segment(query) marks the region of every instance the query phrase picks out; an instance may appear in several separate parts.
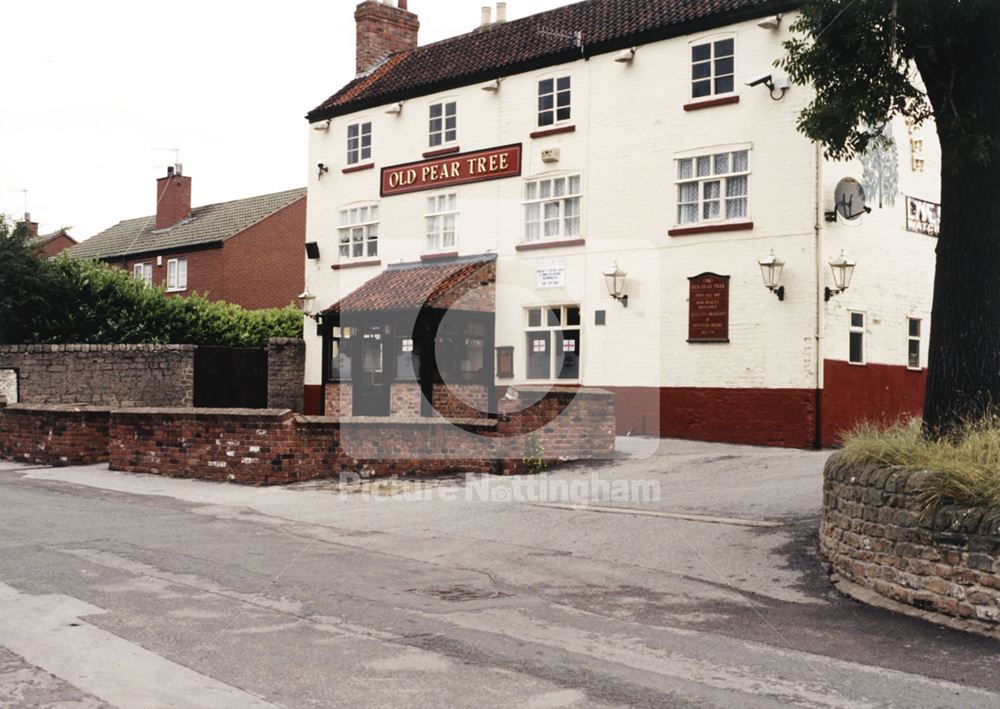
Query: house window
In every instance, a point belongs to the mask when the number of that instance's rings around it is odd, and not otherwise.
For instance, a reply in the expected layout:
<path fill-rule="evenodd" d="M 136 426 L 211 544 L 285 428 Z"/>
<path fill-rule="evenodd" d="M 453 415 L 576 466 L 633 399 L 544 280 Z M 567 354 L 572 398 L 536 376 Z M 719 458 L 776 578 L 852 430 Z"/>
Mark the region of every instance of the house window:
<path fill-rule="evenodd" d="M 339 253 L 339 259 L 349 259 L 371 257 L 378 256 L 378 243 L 379 209 L 378 205 L 367 205 L 348 208 L 340 210 L 340 225 L 338 229 Z"/>
<path fill-rule="evenodd" d="M 436 147 L 457 141 L 457 102 L 448 102 L 432 104 L 429 110 L 429 146 Z"/>
<path fill-rule="evenodd" d="M 170 259 L 167 263 L 167 291 L 183 291 L 187 289 L 187 275 L 188 265 L 186 257 L 178 259 Z"/>
<path fill-rule="evenodd" d="M 550 306 L 527 309 L 526 351 L 527 378 L 540 380 L 557 379 L 576 380 L 580 375 L 581 329 L 580 308 L 577 304 L 568 306 Z"/>
<path fill-rule="evenodd" d="M 396 339 L 396 380 L 416 380 L 419 369 L 419 354 L 415 348 L 415 343 L 413 339 L 409 337 L 401 337 Z"/>
<path fill-rule="evenodd" d="M 921 347 L 921 320 L 914 318 L 908 318 L 908 361 L 907 365 L 909 369 L 914 369 L 919 370 L 921 367 L 921 359 L 920 355 Z"/>
<path fill-rule="evenodd" d="M 352 377 L 352 367 L 350 342 L 352 331 L 350 327 L 334 327 L 330 343 L 328 380 L 335 382 L 350 382 Z"/>
<path fill-rule="evenodd" d="M 734 220 L 746 220 L 748 216 L 748 178 L 750 169 L 748 149 L 704 155 L 677 160 L 677 223 L 681 225 Z"/>
<path fill-rule="evenodd" d="M 454 193 L 448 194 L 431 196 L 427 199 L 426 230 L 426 249 L 431 252 L 456 248 L 457 195 Z"/>
<path fill-rule="evenodd" d="M 527 182 L 525 186 L 525 226 L 524 239 L 529 242 L 553 238 L 569 238 L 579 236 L 581 231 L 581 176 L 576 175 L 567 177 L 549 178 Z"/>
<path fill-rule="evenodd" d="M 538 82 L 538 126 L 542 127 L 552 125 L 558 122 L 568 121 L 571 117 L 571 80 L 569 76 L 545 79 Z"/>
<path fill-rule="evenodd" d="M 485 344 L 486 340 L 486 328 L 484 324 L 473 322 L 464 322 L 448 319 L 440 326 L 435 343 L 435 356 L 438 372 L 446 382 L 481 382 L 486 372 Z"/>
<path fill-rule="evenodd" d="M 692 45 L 691 49 L 692 67 L 692 97 L 696 99 L 730 93 L 734 92 L 734 38 L 729 38 Z"/>
<path fill-rule="evenodd" d="M 850 319 L 849 346 L 849 362 L 853 364 L 864 364 L 864 344 L 865 314 L 860 312 L 850 312 Z"/>
<path fill-rule="evenodd" d="M 148 287 L 152 285 L 152 263 L 138 263 L 133 265 L 133 277 L 138 280 L 142 280 Z"/>
<path fill-rule="evenodd" d="M 347 161 L 350 166 L 371 159 L 372 153 L 372 126 L 371 122 L 363 122 L 349 125 L 347 129 L 348 133 L 347 146 Z"/>

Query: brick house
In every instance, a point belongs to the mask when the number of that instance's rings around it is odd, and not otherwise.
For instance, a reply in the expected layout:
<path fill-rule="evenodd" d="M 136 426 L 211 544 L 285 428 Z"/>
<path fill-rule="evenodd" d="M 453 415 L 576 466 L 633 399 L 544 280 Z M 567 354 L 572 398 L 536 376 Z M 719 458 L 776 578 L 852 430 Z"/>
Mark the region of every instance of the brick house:
<path fill-rule="evenodd" d="M 456 397 L 476 411 L 492 413 L 509 385 L 598 387 L 616 392 L 618 432 L 741 443 L 806 447 L 831 444 L 857 422 L 920 414 L 924 393 L 940 188 L 940 154 L 933 125 L 909 126 L 901 118 L 886 126 L 889 142 L 852 161 L 833 161 L 795 129 L 799 114 L 815 95 L 813 87 L 793 85 L 775 68 L 796 17 L 796 0 L 587 0 L 508 22 L 503 4 L 474 31 L 421 47 L 418 19 L 407 0 L 367 0 L 356 6 L 357 77 L 308 113 L 311 162 L 329 169 L 309 180 L 308 238 L 321 254 L 306 266 L 306 293 L 315 297 L 321 325 L 307 334 L 306 391 L 329 411 L 392 417 L 414 411 L 446 413 Z M 396 289 L 403 272 L 425 285 L 401 302 L 375 291 Z M 485 318 L 464 293 L 473 285 L 494 298 Z M 478 263 L 484 270 L 466 276 L 466 265 Z"/>
<path fill-rule="evenodd" d="M 294 303 L 303 286 L 303 253 L 305 237 L 306 190 L 302 188 L 191 208 L 191 177 L 183 175 L 178 165 L 157 181 L 156 214 L 123 221 L 70 249 L 68 253 L 75 258 L 95 258 L 128 271 L 149 284 L 165 287 L 168 294 L 189 295 L 196 292 L 213 300 L 225 301 L 251 309 L 282 307 Z"/>
<path fill-rule="evenodd" d="M 31 220 L 30 214 L 25 213 L 22 223 L 26 225 L 32 236 L 28 238 L 27 245 L 39 258 L 47 258 L 55 256 L 79 243 L 68 233 L 67 229 L 63 228 L 47 234 L 38 234 L 38 223 Z"/>

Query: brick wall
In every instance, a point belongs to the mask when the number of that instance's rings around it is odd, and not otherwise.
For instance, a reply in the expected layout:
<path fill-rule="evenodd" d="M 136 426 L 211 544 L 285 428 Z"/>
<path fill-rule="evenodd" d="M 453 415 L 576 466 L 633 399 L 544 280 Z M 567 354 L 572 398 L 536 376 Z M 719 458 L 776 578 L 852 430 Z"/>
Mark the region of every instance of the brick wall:
<path fill-rule="evenodd" d="M 62 231 L 55 237 L 46 242 L 35 250 L 36 255 L 43 257 L 49 257 L 57 255 L 67 249 L 78 243 Z"/>
<path fill-rule="evenodd" d="M 393 382 L 390 386 L 390 415 L 415 418 L 421 416 L 422 394 L 419 382 Z M 348 415 L 350 410 L 348 406 Z"/>
<path fill-rule="evenodd" d="M 922 514 L 918 496 L 928 472 L 849 463 L 834 454 L 825 466 L 823 514 L 820 530 L 820 551 L 837 575 L 892 600 L 938 614 L 963 619 L 1000 637 L 1000 510 L 945 505 L 929 516 Z"/>
<path fill-rule="evenodd" d="M 187 259 L 187 289 L 172 294 L 186 296 L 196 292 L 212 300 L 225 300 L 226 295 L 222 277 L 225 263 L 225 254 L 218 244 L 211 247 L 158 254 L 150 253 L 128 258 L 108 260 L 109 265 L 123 268 L 131 274 L 136 263 L 152 264 L 152 285 L 167 287 L 167 264 L 170 259 L 181 258 Z M 157 265 L 157 256 L 161 257 L 161 264 Z"/>
<path fill-rule="evenodd" d="M 356 28 L 356 69 L 359 74 L 369 69 L 388 55 L 416 47 L 419 27 L 419 21 L 416 15 L 407 11 L 405 0 L 395 7 L 371 0 L 367 0 L 357 6 L 355 14 Z"/>
<path fill-rule="evenodd" d="M 86 464 L 108 461 L 108 444 L 109 412 L 107 408 L 55 404 L 45 405 L 28 405 L 18 404 L 7 406 L 0 404 L 0 458 L 35 464 L 59 465 Z"/>
<path fill-rule="evenodd" d="M 78 403 L 115 407 L 143 405 L 160 406 L 189 406 L 193 404 L 194 346 L 186 345 L 0 345 L 0 369 L 18 369 L 19 401 L 26 403 Z"/>
<path fill-rule="evenodd" d="M 272 214 L 224 242 L 223 249 L 223 270 L 214 276 L 222 289 L 219 298 L 249 309 L 278 308 L 297 303 L 297 296 L 304 291 L 305 273 L 304 258 L 306 201 L 303 197 Z"/>
<path fill-rule="evenodd" d="M 328 383 L 324 386 L 325 406 L 325 416 L 336 418 L 343 418 L 351 416 L 353 404 L 353 391 L 352 384 L 348 382 L 343 382 L 339 383 Z"/>
<path fill-rule="evenodd" d="M 273 338 L 268 341 L 268 407 L 278 409 L 286 408 L 299 413 L 304 412 L 303 391 L 305 347 L 303 340 L 292 338 Z"/>

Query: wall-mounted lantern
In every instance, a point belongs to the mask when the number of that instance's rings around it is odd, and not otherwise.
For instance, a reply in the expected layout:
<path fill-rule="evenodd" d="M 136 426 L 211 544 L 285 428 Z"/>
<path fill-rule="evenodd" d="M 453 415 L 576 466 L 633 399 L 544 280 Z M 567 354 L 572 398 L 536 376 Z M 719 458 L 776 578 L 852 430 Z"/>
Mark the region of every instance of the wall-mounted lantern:
<path fill-rule="evenodd" d="M 317 313 L 313 313 L 314 305 L 315 307 L 316 296 L 309 291 L 307 286 L 305 291 L 298 296 L 301 312 L 307 317 L 319 322 L 321 318 L 321 315 Z"/>
<path fill-rule="evenodd" d="M 785 288 L 780 284 L 784 262 L 777 258 L 773 250 L 771 250 L 769 255 L 766 259 L 758 261 L 760 267 L 764 284 L 771 292 L 775 294 L 780 301 L 784 301 Z"/>
<path fill-rule="evenodd" d="M 828 287 L 825 288 L 825 301 L 829 301 L 834 296 L 847 290 L 850 286 L 856 264 L 855 262 L 847 258 L 842 250 L 839 256 L 830 262 L 830 265 L 836 287 L 832 289 Z"/>
<path fill-rule="evenodd" d="M 612 298 L 620 302 L 624 307 L 628 308 L 628 295 L 624 293 L 625 279 L 627 274 L 618 267 L 616 262 L 612 270 L 603 274 L 609 294 Z"/>

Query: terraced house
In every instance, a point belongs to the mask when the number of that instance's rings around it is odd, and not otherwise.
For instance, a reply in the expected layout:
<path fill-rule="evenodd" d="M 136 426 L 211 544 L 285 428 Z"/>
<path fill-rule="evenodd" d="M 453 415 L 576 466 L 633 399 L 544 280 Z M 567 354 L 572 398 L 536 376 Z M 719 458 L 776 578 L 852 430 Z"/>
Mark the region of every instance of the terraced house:
<path fill-rule="evenodd" d="M 492 413 L 509 384 L 592 386 L 616 391 L 618 431 L 721 441 L 806 447 L 833 443 L 838 433 L 863 418 L 892 418 L 919 410 L 922 400 L 932 286 L 940 166 L 933 126 L 886 125 L 888 141 L 855 162 L 833 162 L 795 130 L 797 116 L 813 95 L 813 88 L 793 85 L 774 67 L 795 16 L 796 3 L 770 0 L 589 0 L 508 22 L 503 2 L 471 32 L 422 47 L 418 41 L 419 19 L 405 0 L 357 5 L 357 77 L 309 113 L 310 163 L 307 240 L 316 245 L 306 265 L 306 301 L 314 300 L 318 328 L 307 332 L 307 393 L 313 409 L 347 415 L 464 417 Z"/>
<path fill-rule="evenodd" d="M 96 258 L 128 271 L 148 284 L 165 287 L 168 294 L 183 296 L 196 292 L 209 298 L 237 304 L 250 309 L 284 307 L 294 303 L 303 286 L 302 259 L 305 237 L 306 190 L 302 188 L 192 208 L 192 180 L 177 165 L 156 181 L 156 214 L 125 220 L 69 249 L 68 254 L 76 258 Z"/>

